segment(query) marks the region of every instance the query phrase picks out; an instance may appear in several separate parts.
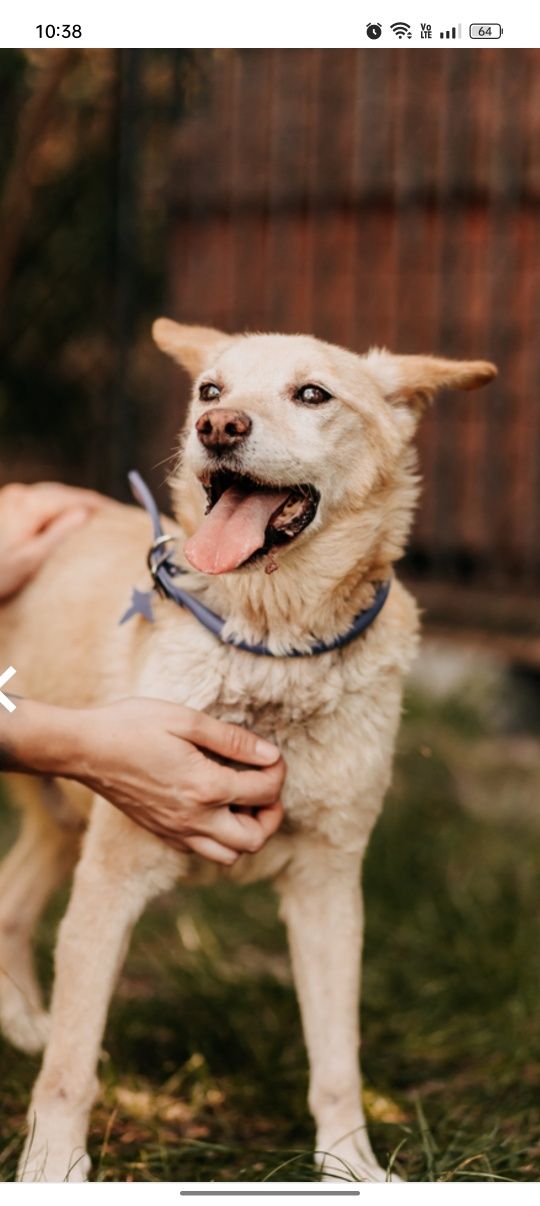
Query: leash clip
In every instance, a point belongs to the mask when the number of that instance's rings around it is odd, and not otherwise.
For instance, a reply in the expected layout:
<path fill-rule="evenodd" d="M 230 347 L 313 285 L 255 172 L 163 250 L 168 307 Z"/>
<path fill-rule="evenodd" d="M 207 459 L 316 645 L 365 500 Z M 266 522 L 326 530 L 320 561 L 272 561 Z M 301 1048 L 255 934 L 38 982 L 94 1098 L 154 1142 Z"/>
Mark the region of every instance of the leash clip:
<path fill-rule="evenodd" d="M 169 555 L 166 546 L 177 541 L 177 537 L 172 535 L 162 534 L 155 539 L 152 543 L 147 554 L 147 566 L 154 582 L 155 586 L 159 588 L 159 583 L 157 580 L 157 575 L 160 568 L 168 559 Z"/>
<path fill-rule="evenodd" d="M 162 584 L 158 575 L 160 568 L 168 562 L 169 556 L 169 552 L 166 546 L 177 541 L 177 537 L 171 535 L 163 534 L 155 538 L 150 547 L 147 556 L 147 565 L 153 581 L 154 587 L 162 597 L 166 597 L 167 593 Z M 167 567 L 171 571 L 172 567 Z"/>

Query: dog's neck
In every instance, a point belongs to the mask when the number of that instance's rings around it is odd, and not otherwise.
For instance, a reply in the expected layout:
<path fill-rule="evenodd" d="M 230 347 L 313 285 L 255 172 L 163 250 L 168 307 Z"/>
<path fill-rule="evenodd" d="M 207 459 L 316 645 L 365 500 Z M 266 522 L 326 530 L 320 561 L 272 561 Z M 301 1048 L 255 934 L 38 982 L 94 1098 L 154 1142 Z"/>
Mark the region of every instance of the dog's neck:
<path fill-rule="evenodd" d="M 351 566 L 349 574 L 333 575 L 321 551 L 312 550 L 305 546 L 287 558 L 276 558 L 278 568 L 270 574 L 265 573 L 264 564 L 232 579 L 232 574 L 220 580 L 212 580 L 206 588 L 205 599 L 210 607 L 228 619 L 228 632 L 252 643 L 264 643 L 277 648 L 300 648 L 314 640 L 330 643 L 335 637 L 347 631 L 357 615 L 373 603 L 377 584 L 390 576 L 390 566 L 377 563 Z"/>
<path fill-rule="evenodd" d="M 357 615 L 373 603 L 377 585 L 391 576 L 393 563 L 402 555 L 417 491 L 417 484 L 409 463 L 396 472 L 392 481 L 378 485 L 356 514 L 352 511 L 330 520 L 310 538 L 275 553 L 276 570 L 265 573 L 266 558 L 250 569 L 214 577 L 195 574 L 190 589 L 200 591 L 206 605 L 226 619 L 228 632 L 251 643 L 270 642 L 276 647 L 300 647 L 311 639 L 328 642 L 348 629 Z M 176 517 L 183 531 L 189 536 L 201 520 L 200 489 L 182 476 L 172 484 Z"/>

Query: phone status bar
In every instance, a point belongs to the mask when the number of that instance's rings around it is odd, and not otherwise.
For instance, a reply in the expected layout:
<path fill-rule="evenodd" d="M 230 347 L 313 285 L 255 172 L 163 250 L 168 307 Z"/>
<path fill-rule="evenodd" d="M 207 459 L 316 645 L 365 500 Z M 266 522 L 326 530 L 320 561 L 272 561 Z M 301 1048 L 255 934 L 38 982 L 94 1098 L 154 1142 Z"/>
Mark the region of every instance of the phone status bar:
<path fill-rule="evenodd" d="M 442 26 L 425 21 L 413 23 L 397 20 L 391 23 L 384 24 L 379 21 L 368 21 L 365 30 L 367 39 L 374 43 L 393 36 L 397 44 L 401 43 L 406 44 L 414 40 L 434 45 L 441 41 L 445 43 L 450 41 L 457 42 L 467 39 L 484 42 L 499 41 L 503 35 L 503 28 L 500 22 L 481 22 L 466 24 L 459 22 Z"/>

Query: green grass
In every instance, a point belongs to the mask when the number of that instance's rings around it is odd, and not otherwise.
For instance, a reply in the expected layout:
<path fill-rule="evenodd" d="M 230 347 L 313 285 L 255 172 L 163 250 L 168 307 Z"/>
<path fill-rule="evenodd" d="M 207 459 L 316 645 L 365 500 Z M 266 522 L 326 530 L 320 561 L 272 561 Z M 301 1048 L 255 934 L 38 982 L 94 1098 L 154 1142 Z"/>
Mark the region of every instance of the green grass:
<path fill-rule="evenodd" d="M 412 697 L 400 738 L 394 786 L 371 844 L 365 870 L 367 925 L 363 1003 L 363 1060 L 374 1147 L 383 1165 L 399 1148 L 398 1165 L 412 1180 L 539 1180 L 540 1174 L 540 978 L 538 952 L 540 901 L 540 841 L 536 818 L 519 820 L 524 770 L 515 774 L 515 819 L 499 819 L 493 783 L 494 813 L 480 819 L 466 806 L 485 790 L 486 743 L 497 754 L 500 735 L 461 702 L 438 707 Z M 222 884 L 217 890 L 179 891 L 156 904 L 140 922 L 110 1015 L 101 1070 L 103 1091 L 93 1116 L 90 1148 L 97 1177 L 104 1180 L 316 1180 L 311 1157 L 312 1127 L 305 1105 L 307 1071 L 295 996 L 290 982 L 284 931 L 277 919 L 272 891 L 265 886 L 240 890 Z M 0 1175 L 12 1179 L 30 1086 L 38 1063 L 0 1045 L 3 1107 L 0 1124 Z M 40 932 L 39 954 L 43 973 L 50 976 L 50 938 L 62 904 L 58 901 Z"/>

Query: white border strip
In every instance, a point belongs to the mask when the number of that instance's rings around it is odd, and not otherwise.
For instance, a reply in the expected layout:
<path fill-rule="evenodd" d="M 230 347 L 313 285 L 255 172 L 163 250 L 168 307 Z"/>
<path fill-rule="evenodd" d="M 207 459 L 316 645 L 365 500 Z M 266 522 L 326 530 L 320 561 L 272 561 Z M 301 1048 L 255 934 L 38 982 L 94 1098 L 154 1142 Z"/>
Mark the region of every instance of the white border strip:
<path fill-rule="evenodd" d="M 432 3 L 407 3 L 403 0 L 375 0 L 367 6 L 345 0 L 273 0 L 272 4 L 242 0 L 205 0 L 184 5 L 166 0 L 153 0 L 149 5 L 93 0 L 23 0 L 23 4 L 3 4 L 0 18 L 1 46 L 8 48 L 65 46 L 105 48 L 143 48 L 206 47 L 209 42 L 221 48 L 278 48 L 283 40 L 289 48 L 304 48 L 307 40 L 316 48 L 370 47 L 375 54 L 380 47 L 391 47 L 405 54 L 408 48 L 473 49 L 486 44 L 494 48 L 540 48 L 540 9 L 522 0 L 470 0 L 469 6 Z M 470 24 L 480 25 L 485 18 L 502 27 L 502 38 L 484 43 L 469 39 Z M 390 26 L 402 17 L 411 28 L 411 37 L 398 38 Z M 462 39 L 453 41 L 440 38 L 440 31 L 461 24 Z M 382 25 L 381 37 L 375 42 L 367 38 L 367 24 L 376 21 Z M 62 38 L 64 25 L 81 25 L 82 38 Z M 36 26 L 61 31 L 49 39 L 38 34 Z M 421 23 L 432 25 L 432 39 L 421 38 Z"/>
<path fill-rule="evenodd" d="M 517 1206 L 532 1206 L 538 1202 L 538 1184 L 530 1182 L 475 1182 L 379 1184 L 363 1184 L 345 1183 L 334 1188 L 328 1184 L 297 1184 L 295 1189 L 291 1183 L 222 1183 L 222 1192 L 218 1183 L 208 1184 L 206 1192 L 202 1183 L 108 1183 L 28 1185 L 3 1184 L 1 1188 L 2 1206 L 65 1206 L 85 1206 L 88 1202 L 103 1206 L 183 1206 L 189 1202 L 209 1206 L 216 1206 L 222 1196 L 227 1206 L 234 1202 L 241 1206 L 261 1206 L 267 1196 L 272 1204 L 278 1202 L 284 1206 L 299 1206 L 321 1196 L 326 1206 L 339 1206 L 339 1198 L 344 1196 L 346 1206 L 352 1206 L 355 1200 L 365 1206 L 379 1206 L 382 1196 L 394 1195 L 393 1200 L 399 1206 Z"/>

